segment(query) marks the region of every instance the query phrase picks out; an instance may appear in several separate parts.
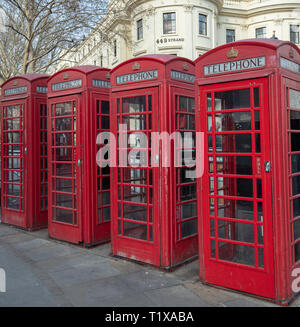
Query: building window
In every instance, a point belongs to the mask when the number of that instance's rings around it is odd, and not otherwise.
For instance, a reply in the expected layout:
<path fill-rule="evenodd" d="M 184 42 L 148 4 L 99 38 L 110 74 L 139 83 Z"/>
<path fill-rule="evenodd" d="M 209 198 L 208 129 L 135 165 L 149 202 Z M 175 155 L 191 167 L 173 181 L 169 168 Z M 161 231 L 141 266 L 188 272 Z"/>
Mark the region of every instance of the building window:
<path fill-rule="evenodd" d="M 260 28 L 256 28 L 255 30 L 256 38 L 266 38 L 266 27 L 262 27 Z"/>
<path fill-rule="evenodd" d="M 137 21 L 137 40 L 142 40 L 143 38 L 143 20 L 141 19 Z"/>
<path fill-rule="evenodd" d="M 118 41 L 114 40 L 114 57 L 117 57 L 117 42 Z"/>
<path fill-rule="evenodd" d="M 299 25 L 290 25 L 290 41 L 296 44 L 299 44 Z"/>
<path fill-rule="evenodd" d="M 101 55 L 100 58 L 100 66 L 103 67 L 103 55 Z"/>
<path fill-rule="evenodd" d="M 199 14 L 199 34 L 202 35 L 207 35 L 207 16 L 202 14 Z"/>
<path fill-rule="evenodd" d="M 164 13 L 163 16 L 163 34 L 171 34 L 176 33 L 176 13 L 174 12 L 170 13 Z"/>
<path fill-rule="evenodd" d="M 230 29 L 226 29 L 226 43 L 236 42 L 235 41 L 235 30 Z"/>

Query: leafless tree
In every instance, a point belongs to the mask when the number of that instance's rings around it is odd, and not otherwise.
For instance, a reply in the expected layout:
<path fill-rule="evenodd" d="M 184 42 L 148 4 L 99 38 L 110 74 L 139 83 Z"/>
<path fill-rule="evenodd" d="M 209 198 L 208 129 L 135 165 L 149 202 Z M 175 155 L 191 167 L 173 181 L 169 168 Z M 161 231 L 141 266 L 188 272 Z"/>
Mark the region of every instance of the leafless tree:
<path fill-rule="evenodd" d="M 5 17 L 4 22 L 5 28 L 0 28 L 0 79 L 5 80 L 10 77 L 19 74 L 38 72 L 45 72 L 60 59 L 62 55 L 67 53 L 78 46 L 85 34 L 87 34 L 96 26 L 99 21 L 107 12 L 107 6 L 108 0 L 0 0 L 0 8 L 3 12 Z"/>

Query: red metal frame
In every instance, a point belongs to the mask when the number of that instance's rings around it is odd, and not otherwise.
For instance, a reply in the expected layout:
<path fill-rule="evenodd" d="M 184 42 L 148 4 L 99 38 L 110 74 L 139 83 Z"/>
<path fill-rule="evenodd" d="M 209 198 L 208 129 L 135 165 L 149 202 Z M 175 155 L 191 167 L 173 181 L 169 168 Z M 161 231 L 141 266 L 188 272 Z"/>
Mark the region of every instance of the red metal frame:
<path fill-rule="evenodd" d="M 81 243 L 86 247 L 110 241 L 110 185 L 109 181 L 110 171 L 97 166 L 96 156 L 99 149 L 96 142 L 98 133 L 109 129 L 109 98 L 110 80 L 109 69 L 92 66 L 80 66 L 60 71 L 47 80 L 49 90 L 48 99 L 49 113 L 48 118 L 48 146 L 49 158 L 48 162 L 50 179 L 49 188 L 49 235 L 54 238 L 77 244 Z"/>
<path fill-rule="evenodd" d="M 299 91 L 298 102 L 300 97 L 300 74 L 293 70 L 295 66 L 300 67 L 300 51 L 293 43 L 274 40 L 245 40 L 222 46 L 211 51 L 196 60 L 197 105 L 202 109 L 197 119 L 197 130 L 205 133 L 205 174 L 198 183 L 199 235 L 199 253 L 200 279 L 204 282 L 245 292 L 272 299 L 279 303 L 285 303 L 295 296 L 292 287 L 292 270 L 300 266 L 298 247 L 300 237 L 299 222 L 300 211 L 292 215 L 292 202 L 299 198 L 298 185 L 299 167 L 297 163 L 297 151 L 293 151 L 290 139 L 297 143 L 300 127 L 295 132 L 289 124 L 297 125 L 300 120 L 298 116 L 299 108 L 291 108 L 287 100 L 289 88 Z M 264 57 L 259 67 L 243 65 L 243 69 L 236 63 L 260 57 Z M 292 109 L 296 118 L 290 123 L 290 113 Z M 229 95 L 236 107 L 229 106 Z M 250 102 L 245 105 L 248 95 Z M 296 203 L 293 208 L 298 208 Z M 295 239 L 290 237 L 295 234 Z"/>
<path fill-rule="evenodd" d="M 47 227 L 47 188 L 48 178 L 47 167 L 44 166 L 47 156 L 46 152 L 41 153 L 45 148 L 47 141 L 45 137 L 45 118 L 47 111 L 47 83 L 48 75 L 40 74 L 28 74 L 9 79 L 2 86 L 2 94 L 0 102 L 1 114 L 2 119 L 1 126 L 1 157 L 2 161 L 1 174 L 2 178 L 1 183 L 2 192 L 1 196 L 2 208 L 2 222 L 29 230 L 35 230 Z"/>
<path fill-rule="evenodd" d="M 160 147 L 158 166 L 149 166 L 143 168 L 121 167 L 121 161 L 118 167 L 112 168 L 112 201 L 118 205 L 112 207 L 112 251 L 114 255 L 136 260 L 168 269 L 197 256 L 197 226 L 196 199 L 191 195 L 195 181 L 179 181 L 181 168 L 176 168 L 172 158 L 170 167 L 162 167 L 162 147 Z M 121 64 L 112 71 L 112 91 L 111 95 L 112 107 L 112 130 L 115 136 L 119 135 L 119 123 L 127 124 L 128 133 L 142 132 L 148 135 L 148 146 L 151 133 L 167 132 L 171 135 L 175 131 L 195 132 L 194 126 L 189 127 L 194 121 L 194 64 L 187 59 L 166 55 L 150 55 L 130 60 Z M 143 146 L 139 150 L 146 155 L 148 162 L 156 155 Z M 142 76 L 141 80 L 134 82 L 127 82 L 129 77 L 119 77 L 128 75 L 137 77 Z M 190 211 L 194 214 L 186 217 L 180 215 L 180 209 L 184 212 Z M 153 78 L 143 77 L 144 72 L 155 72 Z M 174 159 L 174 144 L 172 143 L 170 154 Z M 126 145 L 125 155 L 127 156 L 131 145 Z M 190 76 L 191 80 L 179 80 L 184 77 Z M 179 200 L 179 189 L 183 196 Z M 184 105 L 189 102 L 189 107 Z"/>

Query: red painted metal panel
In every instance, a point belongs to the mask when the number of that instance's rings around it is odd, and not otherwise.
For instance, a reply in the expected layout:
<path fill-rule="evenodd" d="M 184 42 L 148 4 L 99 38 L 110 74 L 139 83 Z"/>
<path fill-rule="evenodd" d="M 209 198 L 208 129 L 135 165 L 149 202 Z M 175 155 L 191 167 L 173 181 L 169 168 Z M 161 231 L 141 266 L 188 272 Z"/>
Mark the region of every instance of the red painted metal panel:
<path fill-rule="evenodd" d="M 196 95 L 197 106 L 202 110 L 197 117 L 197 130 L 205 132 L 206 136 L 204 153 L 205 161 L 205 172 L 202 179 L 198 180 L 199 238 L 199 268 L 200 279 L 204 282 L 253 294 L 272 299 L 281 304 L 286 303 L 294 297 L 297 291 L 292 285 L 297 276 L 295 268 L 299 268 L 299 236 L 298 187 L 297 131 L 300 91 L 300 51 L 293 43 L 275 40 L 245 40 L 219 47 L 207 53 L 196 60 Z M 246 89 L 250 90 L 250 101 L 245 107 Z M 252 147 L 245 149 L 248 142 Z M 292 107 L 288 101 L 294 102 Z"/>
<path fill-rule="evenodd" d="M 174 161 L 174 144 L 170 148 L 170 166 L 162 165 L 166 151 L 162 144 L 158 153 L 147 147 L 143 151 L 149 151 L 148 158 L 154 158 L 158 167 L 149 166 L 132 168 L 128 166 L 123 168 L 119 166 L 112 170 L 112 202 L 118 205 L 112 206 L 112 251 L 114 255 L 136 260 L 165 268 L 171 268 L 187 260 L 197 256 L 197 225 L 196 203 L 190 194 L 194 183 L 180 181 L 180 171 L 187 168 L 176 168 Z M 119 123 L 125 123 L 129 129 L 129 133 L 140 132 L 146 133 L 148 138 L 153 133 L 168 133 L 170 137 L 173 132 L 195 132 L 195 127 L 189 125 L 194 124 L 194 65 L 190 60 L 167 55 L 151 55 L 132 59 L 123 63 L 112 70 L 112 131 L 117 138 L 119 131 Z M 180 211 L 186 215 L 181 216 Z M 192 214 L 186 212 L 191 210 Z"/>
<path fill-rule="evenodd" d="M 81 243 L 87 247 L 110 241 L 110 171 L 97 166 L 96 156 L 99 149 L 96 142 L 98 133 L 108 131 L 110 127 L 109 116 L 109 94 L 110 82 L 109 69 L 92 66 L 79 66 L 63 70 L 55 74 L 48 80 L 49 94 L 48 102 L 51 109 L 49 113 L 48 136 L 49 140 L 49 162 L 51 182 L 49 189 L 49 235 L 54 238 L 77 244 Z"/>
<path fill-rule="evenodd" d="M 47 81 L 48 75 L 38 74 L 31 74 L 12 78 L 6 81 L 2 86 L 1 109 L 2 122 L 1 123 L 1 155 L 2 163 L 1 174 L 2 178 L 1 183 L 2 187 L 2 222 L 31 230 L 43 228 L 47 226 L 47 187 L 47 181 L 48 177 L 46 167 L 40 167 L 40 148 L 45 149 L 46 139 L 41 139 L 45 133 L 45 117 L 47 109 Z M 43 161 L 47 157 L 47 153 L 43 153 Z"/>

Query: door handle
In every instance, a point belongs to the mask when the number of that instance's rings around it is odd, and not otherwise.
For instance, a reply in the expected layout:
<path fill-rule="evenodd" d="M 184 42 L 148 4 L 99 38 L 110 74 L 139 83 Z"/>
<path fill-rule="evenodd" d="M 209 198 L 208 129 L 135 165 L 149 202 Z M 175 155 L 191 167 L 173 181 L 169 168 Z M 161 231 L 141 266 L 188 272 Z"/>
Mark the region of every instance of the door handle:
<path fill-rule="evenodd" d="M 81 165 L 81 159 L 78 159 L 77 164 L 78 167 L 82 166 Z"/>
<path fill-rule="evenodd" d="M 270 161 L 266 161 L 265 164 L 265 171 L 266 173 L 270 173 L 272 168 L 271 166 L 271 162 Z"/>
<path fill-rule="evenodd" d="M 24 150 L 24 154 L 27 154 L 27 147 L 25 147 Z"/>

